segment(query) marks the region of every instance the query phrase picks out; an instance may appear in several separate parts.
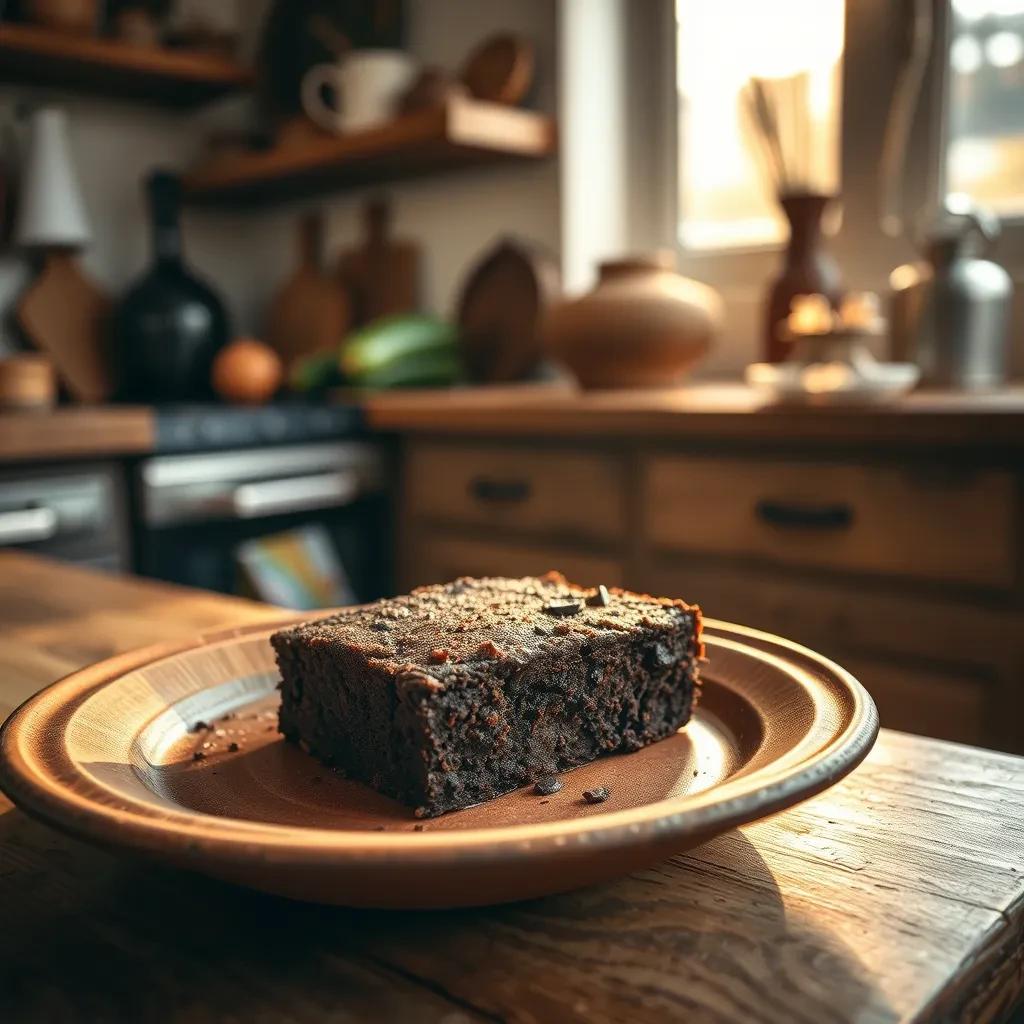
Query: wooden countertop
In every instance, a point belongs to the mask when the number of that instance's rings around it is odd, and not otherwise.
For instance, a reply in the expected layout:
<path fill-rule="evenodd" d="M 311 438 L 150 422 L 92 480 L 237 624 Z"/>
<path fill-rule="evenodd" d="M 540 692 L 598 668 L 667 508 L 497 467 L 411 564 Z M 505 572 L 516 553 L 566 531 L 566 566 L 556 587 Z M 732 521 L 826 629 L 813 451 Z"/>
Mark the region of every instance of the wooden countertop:
<path fill-rule="evenodd" d="M 679 440 L 729 440 L 797 442 L 940 444 L 1024 447 L 1024 389 L 1015 388 L 989 394 L 945 393 L 918 393 L 893 403 L 871 407 L 804 408 L 766 404 L 757 393 L 741 385 L 707 385 L 661 391 L 578 392 L 563 386 L 548 385 L 381 393 L 361 397 L 367 425 L 381 431 L 432 434 L 553 437 L 621 436 Z"/>
<path fill-rule="evenodd" d="M 812 801 L 611 884 L 527 903 L 479 910 L 421 913 L 350 911 L 301 905 L 128 860 L 82 845 L 28 819 L 0 797 L 0 1020 L 249 1020 L 586 1021 L 758 1020 L 786 1022 L 1001 1019 L 1024 993 L 1024 759 L 883 731 L 874 752 L 852 776 Z M 0 714 L 62 673 L 128 647 L 279 612 L 245 601 L 67 568 L 21 555 L 0 554 Z"/>
<path fill-rule="evenodd" d="M 728 440 L 855 444 L 893 443 L 919 446 L 932 444 L 1024 448 L 1024 387 L 987 394 L 921 393 L 879 408 L 814 409 L 767 406 L 756 393 L 740 385 L 711 385 L 652 392 L 579 392 L 562 383 L 375 393 L 340 391 L 339 397 L 362 408 L 367 427 L 384 432 L 560 438 L 633 437 L 673 440 Z M 0 462 L 34 461 L 143 454 L 152 450 L 156 441 L 155 410 L 140 406 L 65 407 L 48 413 L 0 413 Z"/>
<path fill-rule="evenodd" d="M 20 413 L 0 413 L 0 461 L 40 461 L 140 454 L 152 450 L 155 440 L 155 421 L 152 409 L 140 406 L 75 406 L 44 412 Z"/>

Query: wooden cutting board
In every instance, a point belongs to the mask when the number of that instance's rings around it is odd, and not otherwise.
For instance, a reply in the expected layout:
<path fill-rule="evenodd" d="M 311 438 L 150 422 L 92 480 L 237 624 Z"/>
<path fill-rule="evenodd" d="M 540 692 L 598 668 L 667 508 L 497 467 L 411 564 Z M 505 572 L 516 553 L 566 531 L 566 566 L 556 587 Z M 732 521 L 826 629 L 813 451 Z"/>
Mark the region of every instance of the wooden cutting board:
<path fill-rule="evenodd" d="M 389 204 L 377 198 L 366 204 L 364 216 L 366 235 L 363 244 L 341 255 L 338 273 L 352 295 L 357 325 L 362 325 L 387 315 L 415 312 L 419 307 L 420 248 L 415 243 L 391 237 L 391 213 Z"/>
<path fill-rule="evenodd" d="M 345 289 L 335 276 L 325 273 L 322 268 L 324 225 L 322 214 L 309 214 L 300 222 L 298 242 L 299 265 L 275 296 L 268 311 L 267 340 L 278 352 L 287 366 L 304 356 L 337 348 L 352 325 L 351 304 Z"/>
<path fill-rule="evenodd" d="M 105 342 L 106 324 L 111 305 L 109 298 L 82 272 L 74 253 L 66 250 L 52 250 L 46 254 L 42 271 L 21 297 L 16 308 L 16 318 L 22 330 L 37 348 L 49 356 L 69 393 L 79 401 L 93 403 L 109 398 L 113 389 L 113 373 Z"/>
<path fill-rule="evenodd" d="M 560 293 L 560 270 L 554 258 L 540 247 L 505 238 L 484 255 L 470 271 L 459 298 L 456 316 L 464 362 L 473 379 L 484 382 L 502 382 L 527 378 L 541 362 L 544 350 L 540 327 L 545 311 Z"/>

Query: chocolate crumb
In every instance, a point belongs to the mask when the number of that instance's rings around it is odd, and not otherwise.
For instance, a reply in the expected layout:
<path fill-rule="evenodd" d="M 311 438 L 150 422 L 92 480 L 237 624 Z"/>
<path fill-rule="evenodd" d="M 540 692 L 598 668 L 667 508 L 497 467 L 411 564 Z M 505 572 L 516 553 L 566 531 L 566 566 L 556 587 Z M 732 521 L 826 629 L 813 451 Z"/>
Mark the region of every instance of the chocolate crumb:
<path fill-rule="evenodd" d="M 601 803 L 607 800 L 611 794 L 609 788 L 602 786 L 583 791 L 583 799 L 589 804 L 596 804 Z"/>
<path fill-rule="evenodd" d="M 699 771 L 695 769 L 693 772 L 693 776 L 696 777 L 698 776 L 699 772 Z"/>
<path fill-rule="evenodd" d="M 240 748 L 239 743 L 232 741 L 228 746 L 228 752 L 238 752 Z"/>
<path fill-rule="evenodd" d="M 494 659 L 503 659 L 506 654 L 492 641 L 488 640 L 482 642 L 477 649 L 477 653 L 483 657 Z"/>
<path fill-rule="evenodd" d="M 553 776 L 545 776 L 535 782 L 534 791 L 537 795 L 548 796 L 552 795 L 562 790 L 563 786 L 562 782 L 557 778 Z"/>
<path fill-rule="evenodd" d="M 558 617 L 566 617 L 574 615 L 580 612 L 582 608 L 582 603 L 577 600 L 563 600 L 559 601 L 551 601 L 544 606 L 544 611 L 549 614 Z"/>
<path fill-rule="evenodd" d="M 425 826 L 422 824 L 417 824 L 415 825 L 414 826 L 414 831 L 420 832 L 424 831 Z"/>
<path fill-rule="evenodd" d="M 594 594 L 587 597 L 586 602 L 588 606 L 597 607 L 607 607 L 610 603 L 611 598 L 608 589 L 604 584 L 598 586 Z"/>
<path fill-rule="evenodd" d="M 212 727 L 206 721 L 200 719 L 195 722 L 189 731 L 193 733 L 209 730 Z"/>
<path fill-rule="evenodd" d="M 236 717 L 236 713 L 232 712 L 228 712 L 221 717 L 220 721 L 228 721 L 233 719 Z"/>
<path fill-rule="evenodd" d="M 206 759 L 206 754 L 201 751 L 194 751 L 192 757 L 193 761 L 201 761 Z"/>

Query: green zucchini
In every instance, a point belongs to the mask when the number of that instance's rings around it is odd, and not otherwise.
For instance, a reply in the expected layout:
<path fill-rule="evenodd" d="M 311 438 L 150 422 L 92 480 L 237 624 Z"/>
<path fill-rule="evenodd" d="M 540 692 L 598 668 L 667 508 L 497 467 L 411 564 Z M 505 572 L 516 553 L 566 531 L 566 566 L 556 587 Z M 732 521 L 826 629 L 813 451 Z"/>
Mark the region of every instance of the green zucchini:
<path fill-rule="evenodd" d="M 460 379 L 462 372 L 461 362 L 453 345 L 446 348 L 425 349 L 376 367 L 373 371 L 364 373 L 351 381 L 355 386 L 372 389 L 439 386 L 451 384 Z"/>
<path fill-rule="evenodd" d="M 368 377 L 383 371 L 388 367 L 424 352 L 455 352 L 456 335 L 452 325 L 427 315 L 399 315 L 380 319 L 349 336 L 342 345 L 340 357 L 341 370 L 347 381 L 362 387 Z"/>

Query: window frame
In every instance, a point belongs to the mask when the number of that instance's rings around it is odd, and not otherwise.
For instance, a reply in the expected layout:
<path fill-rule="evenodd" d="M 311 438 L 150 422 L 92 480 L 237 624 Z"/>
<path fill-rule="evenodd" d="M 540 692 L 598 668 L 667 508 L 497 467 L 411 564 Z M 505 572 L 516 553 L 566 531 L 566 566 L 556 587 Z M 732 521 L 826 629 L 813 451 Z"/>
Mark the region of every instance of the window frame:
<path fill-rule="evenodd" d="M 839 259 L 848 288 L 888 294 L 889 271 L 900 264 L 921 258 L 916 226 L 939 208 L 945 181 L 946 106 L 949 86 L 948 52 L 952 20 L 950 0 L 931 0 L 934 23 L 933 44 L 907 147 L 902 183 L 903 231 L 895 238 L 881 228 L 880 164 L 892 90 L 904 58 L 913 5 L 911 0 L 847 0 L 842 82 L 840 183 L 843 205 L 840 227 L 828 244 Z M 761 308 L 769 279 L 777 270 L 782 244 L 766 243 L 723 249 L 684 249 L 678 237 L 679 154 L 676 67 L 676 0 L 647 0 L 631 4 L 631 18 L 646 26 L 639 31 L 659 41 L 632 69 L 631 78 L 660 77 L 660 88 L 667 99 L 655 144 L 649 148 L 647 179 L 658 183 L 658 216 L 669 225 L 681 270 L 720 289 L 727 302 L 726 344 L 732 346 L 731 358 L 712 370 L 734 373 L 744 362 L 761 356 Z M 989 255 L 1006 267 L 1018 282 L 1018 296 L 1024 291 L 1024 217 L 1000 217 L 1001 235 Z M 1024 311 L 1019 303 L 1012 327 L 1012 338 L 1024 328 Z"/>

